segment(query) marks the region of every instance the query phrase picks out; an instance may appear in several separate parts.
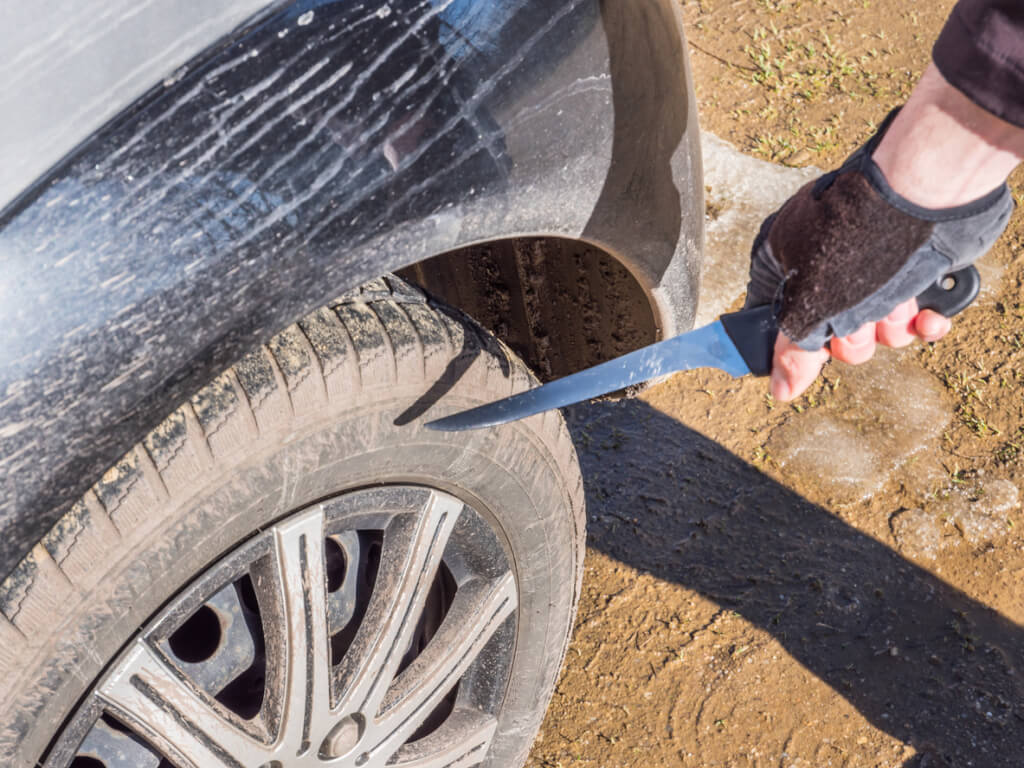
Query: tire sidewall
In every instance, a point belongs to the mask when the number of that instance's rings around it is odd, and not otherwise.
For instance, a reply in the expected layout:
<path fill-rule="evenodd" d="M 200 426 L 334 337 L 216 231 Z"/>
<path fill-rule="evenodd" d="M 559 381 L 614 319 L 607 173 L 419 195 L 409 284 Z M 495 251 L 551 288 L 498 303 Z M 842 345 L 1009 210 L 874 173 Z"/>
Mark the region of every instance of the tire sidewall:
<path fill-rule="evenodd" d="M 519 766 L 540 724 L 566 648 L 578 591 L 580 543 L 578 476 L 568 473 L 536 428 L 540 418 L 494 430 L 457 434 L 426 431 L 417 424 L 397 428 L 395 419 L 422 390 L 415 387 L 362 392 L 361 401 L 337 414 L 323 413 L 311 426 L 250 446 L 228 465 L 224 463 L 189 495 L 169 502 L 141 529 L 124 533 L 118 557 L 104 565 L 100 580 L 54 623 L 54 640 L 24 669 L 14 707 L 3 716 L 20 734 L 14 765 L 34 765 L 79 700 L 162 606 L 226 553 L 283 517 L 340 493 L 380 485 L 420 485 L 444 491 L 468 503 L 495 528 L 515 573 L 520 598 L 515 653 L 495 738 L 485 766 Z M 482 391 L 470 395 L 455 393 L 446 398 L 455 408 L 474 405 L 489 397 Z"/>

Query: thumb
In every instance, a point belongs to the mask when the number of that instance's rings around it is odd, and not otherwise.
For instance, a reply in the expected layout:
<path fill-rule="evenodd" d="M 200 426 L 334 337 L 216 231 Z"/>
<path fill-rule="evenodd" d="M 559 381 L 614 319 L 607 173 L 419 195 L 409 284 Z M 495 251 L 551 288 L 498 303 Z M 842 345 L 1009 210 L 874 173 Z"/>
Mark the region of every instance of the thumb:
<path fill-rule="evenodd" d="M 784 334 L 780 333 L 775 344 L 770 386 L 773 398 L 783 402 L 789 402 L 804 392 L 816 379 L 824 364 L 830 358 L 827 348 L 809 352 L 800 348 Z"/>

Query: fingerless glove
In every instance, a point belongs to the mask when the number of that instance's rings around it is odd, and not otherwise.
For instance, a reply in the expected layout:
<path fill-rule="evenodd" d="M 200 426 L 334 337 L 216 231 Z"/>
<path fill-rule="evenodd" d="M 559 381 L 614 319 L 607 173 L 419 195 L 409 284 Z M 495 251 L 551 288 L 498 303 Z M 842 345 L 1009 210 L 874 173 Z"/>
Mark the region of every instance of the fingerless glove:
<path fill-rule="evenodd" d="M 895 116 L 893 111 L 875 135 L 839 168 L 806 185 L 764 222 L 753 246 L 746 307 L 775 303 L 780 329 L 804 350 L 819 350 L 831 336 L 847 336 L 866 323 L 882 320 L 899 304 L 918 295 L 944 275 L 966 266 L 988 251 L 1006 228 L 1015 204 L 1006 184 L 967 205 L 944 209 L 924 209 L 894 192 L 871 156 Z"/>

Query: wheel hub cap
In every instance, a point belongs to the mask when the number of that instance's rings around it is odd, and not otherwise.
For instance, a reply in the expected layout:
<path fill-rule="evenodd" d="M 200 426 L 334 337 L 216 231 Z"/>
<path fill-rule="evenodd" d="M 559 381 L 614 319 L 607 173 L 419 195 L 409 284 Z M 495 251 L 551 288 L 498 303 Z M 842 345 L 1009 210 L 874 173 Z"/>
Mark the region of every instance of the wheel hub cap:
<path fill-rule="evenodd" d="M 497 715 L 511 663 L 518 599 L 515 580 L 495 532 L 478 513 L 451 496 L 436 491 L 405 487 L 350 493 L 291 516 L 236 551 L 184 590 L 118 658 L 71 721 L 46 760 L 46 768 L 338 768 L 470 768 L 484 760 L 497 726 Z"/>

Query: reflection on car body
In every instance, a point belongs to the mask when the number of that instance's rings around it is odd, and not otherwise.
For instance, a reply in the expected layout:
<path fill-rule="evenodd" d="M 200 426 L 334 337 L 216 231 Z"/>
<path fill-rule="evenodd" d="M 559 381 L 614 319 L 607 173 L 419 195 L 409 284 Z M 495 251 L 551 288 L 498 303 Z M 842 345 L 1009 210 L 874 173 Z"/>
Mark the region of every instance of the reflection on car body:
<path fill-rule="evenodd" d="M 422 438 L 421 419 L 453 401 L 494 397 L 529 381 L 523 361 L 487 334 L 531 341 L 571 365 L 685 328 L 692 321 L 702 238 L 700 159 L 679 9 L 673 0 L 508 0 L 300 0 L 296 2 L 53 0 L 35 24 L 17 0 L 0 0 L 22 22 L 1 30 L 22 70 L 0 94 L 0 112 L 29 115 L 10 124 L 10 142 L 53 166 L 15 162 L 0 195 L 0 499 L 0 669 L 12 686 L 0 703 L 0 758 L 13 765 L 104 766 L 133 727 L 139 764 L 202 761 L 140 714 L 149 706 L 117 671 L 174 667 L 200 700 L 242 686 L 274 688 L 293 659 L 272 641 L 288 631 L 288 601 L 274 598 L 257 556 L 226 576 L 251 541 L 272 548 L 306 525 L 298 566 L 327 560 L 331 536 L 363 537 L 351 570 L 366 575 L 346 648 L 371 648 L 363 634 L 406 613 L 425 628 L 392 633 L 381 663 L 368 656 L 346 662 L 364 674 L 399 675 L 391 657 L 413 661 L 437 636 L 443 651 L 458 647 L 443 622 L 450 609 L 479 624 L 472 654 L 438 678 L 426 664 L 409 666 L 442 697 L 389 735 L 396 741 L 366 765 L 382 764 L 468 707 L 479 717 L 472 739 L 433 750 L 431 759 L 521 761 L 551 689 L 572 621 L 582 553 L 582 485 L 565 427 L 556 418 L 475 446 Z M 350 498 L 370 486 L 401 495 L 412 486 L 451 506 L 435 523 L 446 535 L 420 578 L 431 599 L 378 609 L 422 548 L 388 549 L 388 531 L 430 519 L 428 503 L 340 516 L 331 532 L 316 505 Z M 216 622 L 191 622 L 206 614 L 247 617 L 229 624 L 246 652 L 231 662 L 163 648 L 150 631 L 158 625 L 214 636 Z M 329 757 L 351 761 L 373 711 L 305 717 Z M 313 577 L 289 592 L 315 613 L 322 602 Z M 232 715 L 272 731 L 274 712 L 242 707 Z M 31 86 L 60 81 L 82 84 L 41 102 Z M 486 622 L 488 579 L 497 579 L 502 612 Z M 274 754 L 278 747 L 236 752 L 235 761 Z M 404 268 L 427 292 L 389 275 Z M 486 532 L 448 531 L 456 520 Z M 168 677 L 156 688 L 181 694 Z"/>

